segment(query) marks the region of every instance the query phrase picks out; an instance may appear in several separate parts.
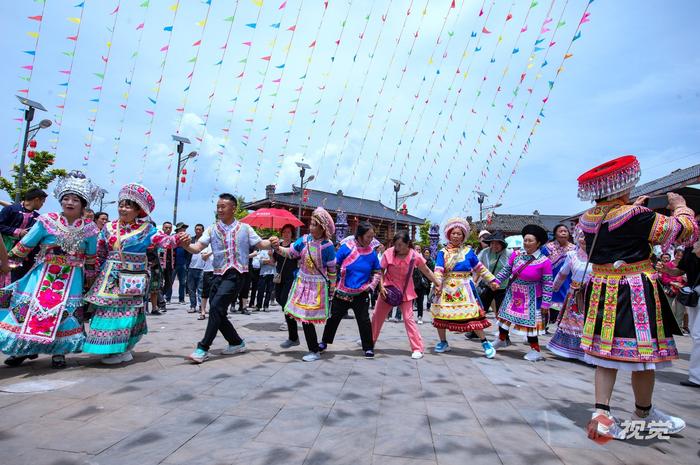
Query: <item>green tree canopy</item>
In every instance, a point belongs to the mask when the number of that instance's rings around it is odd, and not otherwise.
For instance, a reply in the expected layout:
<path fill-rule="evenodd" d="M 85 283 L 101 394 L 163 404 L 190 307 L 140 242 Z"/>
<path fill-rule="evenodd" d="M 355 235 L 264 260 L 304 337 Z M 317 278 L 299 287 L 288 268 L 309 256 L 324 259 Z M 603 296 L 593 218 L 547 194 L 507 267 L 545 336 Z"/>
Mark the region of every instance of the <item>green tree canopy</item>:
<path fill-rule="evenodd" d="M 29 190 L 37 188 L 45 190 L 56 177 L 67 175 L 66 169 L 51 168 L 55 161 L 55 155 L 46 151 L 35 152 L 34 158 L 27 158 L 23 180 L 23 184 L 20 197 Z M 11 180 L 4 177 L 0 176 L 0 189 L 5 191 L 14 199 L 17 192 L 17 182 L 19 175 L 19 165 L 15 164 L 12 168 Z"/>

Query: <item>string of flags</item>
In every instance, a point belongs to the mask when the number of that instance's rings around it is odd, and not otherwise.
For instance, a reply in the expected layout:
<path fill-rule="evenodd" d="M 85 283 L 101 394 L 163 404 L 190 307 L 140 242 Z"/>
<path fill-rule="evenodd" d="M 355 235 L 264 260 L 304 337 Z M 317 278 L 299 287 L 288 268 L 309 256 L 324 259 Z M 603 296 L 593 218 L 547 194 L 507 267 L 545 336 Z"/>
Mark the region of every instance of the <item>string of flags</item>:
<path fill-rule="evenodd" d="M 572 44 L 583 37 L 581 26 L 590 20 L 589 1 L 581 18 L 572 1 L 550 0 L 548 9 L 537 0 L 527 2 L 483 0 L 477 4 L 464 0 L 359 2 L 352 0 L 286 2 L 254 0 L 152 3 L 115 0 L 108 4 L 90 6 L 90 15 L 85 15 L 85 1 L 48 10 L 44 0 L 29 13 L 24 12 L 32 45 L 21 46 L 22 56 L 19 95 L 54 94 L 50 147 L 60 157 L 80 157 L 84 168 L 104 169 L 113 185 L 132 167 L 140 182 L 162 183 L 165 198 L 171 195 L 175 161 L 171 132 L 189 137 L 201 156 L 194 159 L 187 178 L 190 197 L 204 165 L 214 180 L 211 190 L 218 190 L 222 183 L 248 197 L 258 197 L 267 183 L 289 183 L 289 160 L 310 162 L 317 189 L 338 190 L 365 198 L 368 191 L 387 199 L 392 193 L 390 176 L 404 180 L 407 192 L 418 191 L 415 201 L 431 211 L 470 205 L 472 188 L 503 197 L 532 145 L 533 137 L 545 117 L 551 94 L 573 53 Z M 84 139 L 67 138 L 64 128 L 83 127 L 85 111 L 89 115 Z M 45 76 L 58 75 L 61 80 L 37 79 L 34 70 L 54 66 Z M 162 163 L 168 151 L 167 168 L 154 172 L 146 167 Z M 457 183 L 437 182 L 457 174 Z M 364 182 L 368 167 L 375 182 Z M 91 36 L 82 36 L 86 20 Z M 61 27 L 44 28 L 47 21 Z M 560 39 L 572 30 L 570 41 Z M 19 144 L 9 143 L 16 155 Z M 54 59 L 59 46 L 62 60 Z"/>

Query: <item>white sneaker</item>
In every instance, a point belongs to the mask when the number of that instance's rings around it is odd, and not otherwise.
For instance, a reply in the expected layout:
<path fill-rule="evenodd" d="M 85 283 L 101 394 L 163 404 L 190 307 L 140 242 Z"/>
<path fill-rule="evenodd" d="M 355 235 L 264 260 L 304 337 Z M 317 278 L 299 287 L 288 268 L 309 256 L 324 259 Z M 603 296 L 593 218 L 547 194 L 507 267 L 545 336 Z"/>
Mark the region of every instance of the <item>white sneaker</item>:
<path fill-rule="evenodd" d="M 418 318 L 417 322 L 420 326 L 421 324 L 422 326 L 423 322 L 422 318 Z"/>
<path fill-rule="evenodd" d="M 419 351 L 413 351 L 411 357 L 413 359 L 419 359 L 423 358 L 423 353 Z"/>
<path fill-rule="evenodd" d="M 130 351 L 127 352 L 109 355 L 101 359 L 101 363 L 109 365 L 113 365 L 118 364 L 125 362 L 129 362 L 133 360 L 133 357 Z"/>
<path fill-rule="evenodd" d="M 545 359 L 543 355 L 538 351 L 534 350 L 530 350 L 523 358 L 526 360 L 533 362 L 541 361 Z"/>
<path fill-rule="evenodd" d="M 356 345 L 361 347 L 362 345 L 362 341 L 361 339 L 357 339 L 355 342 Z"/>
<path fill-rule="evenodd" d="M 242 341 L 241 344 L 237 345 L 230 345 L 225 349 L 222 352 L 223 355 L 231 355 L 246 352 L 246 348 L 245 341 Z"/>
<path fill-rule="evenodd" d="M 627 435 L 626 430 L 621 427 L 617 419 L 609 413 L 603 413 L 593 412 L 591 420 L 588 425 L 588 437 L 591 439 L 596 439 L 599 437 L 607 437 L 619 440 L 625 440 Z"/>
<path fill-rule="evenodd" d="M 505 340 L 497 339 L 491 343 L 493 348 L 497 350 L 507 347 L 511 345 L 511 342 L 508 340 Z"/>
<path fill-rule="evenodd" d="M 312 362 L 317 361 L 321 359 L 321 355 L 319 353 L 311 352 L 302 357 L 303 362 Z"/>
<path fill-rule="evenodd" d="M 280 331 L 286 331 L 288 330 L 287 325 L 288 324 L 284 323 L 280 325 L 278 329 Z"/>
<path fill-rule="evenodd" d="M 633 420 L 645 422 L 645 430 L 652 426 L 656 429 L 661 429 L 664 434 L 675 434 L 681 431 L 687 426 L 683 419 L 667 414 L 660 410 L 654 407 L 653 406 L 649 414 L 649 415 L 644 418 L 637 416 L 636 411 L 633 415 Z"/>

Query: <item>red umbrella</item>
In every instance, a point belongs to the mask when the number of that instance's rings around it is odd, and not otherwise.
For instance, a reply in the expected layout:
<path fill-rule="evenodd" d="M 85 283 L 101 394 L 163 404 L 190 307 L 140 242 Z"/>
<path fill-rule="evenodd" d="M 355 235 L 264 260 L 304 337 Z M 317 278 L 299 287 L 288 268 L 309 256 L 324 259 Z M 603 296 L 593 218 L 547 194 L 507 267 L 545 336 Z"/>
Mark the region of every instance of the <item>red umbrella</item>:
<path fill-rule="evenodd" d="M 284 209 L 270 208 L 262 208 L 251 213 L 242 219 L 241 221 L 255 227 L 275 229 L 280 229 L 286 225 L 290 224 L 295 227 L 299 226 L 303 226 L 303 222 L 298 219 L 290 212 Z"/>

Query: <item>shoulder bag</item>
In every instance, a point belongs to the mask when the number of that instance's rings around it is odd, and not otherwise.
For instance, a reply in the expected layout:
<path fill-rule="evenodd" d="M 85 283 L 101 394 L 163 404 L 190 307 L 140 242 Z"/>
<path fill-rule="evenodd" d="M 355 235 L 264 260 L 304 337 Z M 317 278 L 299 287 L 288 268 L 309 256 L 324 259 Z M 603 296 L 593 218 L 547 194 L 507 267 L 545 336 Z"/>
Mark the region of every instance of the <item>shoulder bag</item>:
<path fill-rule="evenodd" d="M 415 258 L 415 255 L 412 255 L 409 263 L 409 267 L 404 284 L 402 290 L 399 290 L 396 286 L 390 285 L 384 287 L 386 292 L 386 296 L 384 299 L 386 303 L 393 307 L 399 306 L 403 302 L 403 298 L 406 291 L 409 280 L 412 276 Z"/>

